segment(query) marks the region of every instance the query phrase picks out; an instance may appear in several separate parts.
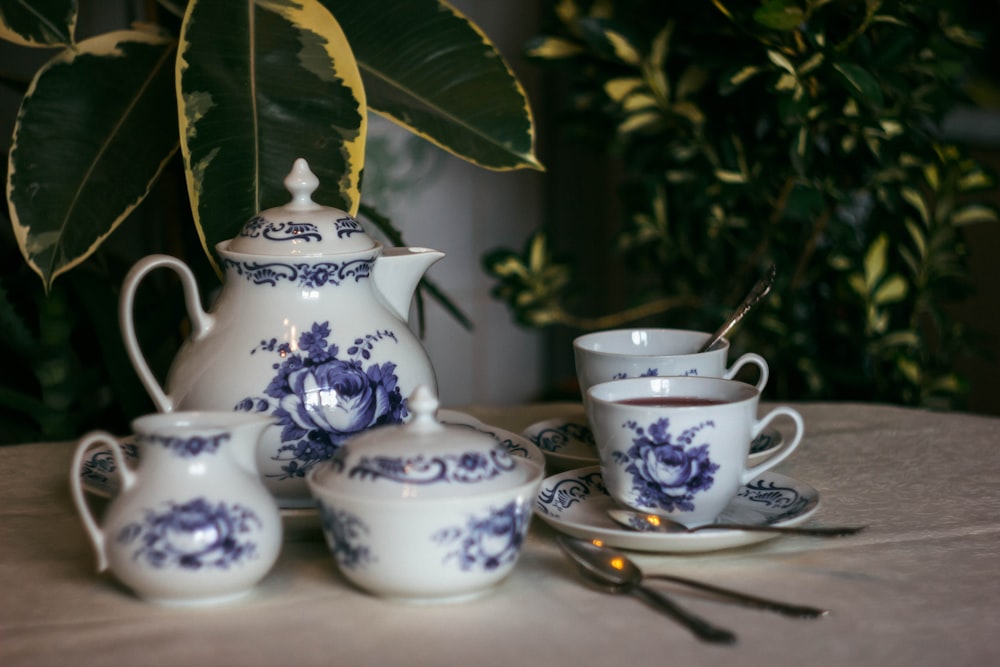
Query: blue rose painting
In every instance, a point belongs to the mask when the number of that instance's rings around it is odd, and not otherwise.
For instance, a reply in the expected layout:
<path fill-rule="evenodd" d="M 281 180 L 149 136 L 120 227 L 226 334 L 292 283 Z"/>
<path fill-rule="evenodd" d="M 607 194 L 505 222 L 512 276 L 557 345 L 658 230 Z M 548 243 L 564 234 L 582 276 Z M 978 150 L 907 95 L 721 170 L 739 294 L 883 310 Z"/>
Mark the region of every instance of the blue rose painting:
<path fill-rule="evenodd" d="M 282 445 L 274 459 L 283 462 L 281 475 L 269 475 L 283 479 L 303 476 L 316 464 L 331 457 L 344 441 L 352 435 L 379 425 L 400 423 L 408 415 L 405 398 L 401 395 L 394 362 L 368 363 L 374 346 L 385 341 L 397 341 L 394 332 L 384 330 L 355 339 L 342 358 L 338 344 L 327 342 L 331 333 L 329 322 L 313 323 L 311 330 L 299 335 L 297 351 L 288 343 L 278 344 L 276 340 L 264 341 L 251 354 L 260 350 L 277 353 L 282 360 L 273 365 L 276 373 L 263 392 L 267 397 L 245 398 L 236 406 L 236 410 L 268 412 L 276 418 L 281 430 Z"/>
<path fill-rule="evenodd" d="M 714 428 L 714 422 L 707 421 L 685 430 L 674 438 L 669 429 L 669 419 L 662 418 L 645 428 L 632 421 L 623 424 L 635 434 L 632 445 L 625 453 L 617 452 L 612 456 L 616 463 L 626 466 L 626 471 L 632 474 L 633 489 L 637 494 L 636 502 L 668 511 L 681 510 L 689 511 L 695 509 L 694 498 L 698 492 L 713 487 L 715 471 L 720 467 L 709 459 L 708 444 L 692 445 L 696 434 L 706 428 Z"/>

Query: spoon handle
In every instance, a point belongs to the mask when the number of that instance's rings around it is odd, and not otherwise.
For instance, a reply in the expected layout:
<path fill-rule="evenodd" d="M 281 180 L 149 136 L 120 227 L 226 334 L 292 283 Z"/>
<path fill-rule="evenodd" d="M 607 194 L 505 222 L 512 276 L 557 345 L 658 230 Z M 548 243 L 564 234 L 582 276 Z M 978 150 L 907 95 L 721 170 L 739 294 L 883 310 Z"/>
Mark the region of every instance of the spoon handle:
<path fill-rule="evenodd" d="M 702 353 L 711 350 L 721 338 L 725 336 L 756 304 L 761 299 L 769 293 L 773 284 L 776 272 L 775 266 L 771 265 L 768 273 L 757 282 L 729 318 L 708 339 L 697 352 Z"/>
<path fill-rule="evenodd" d="M 645 579 L 656 579 L 670 582 L 711 593 L 740 603 L 746 606 L 776 612 L 788 616 L 800 618 L 814 618 L 828 615 L 828 610 L 807 606 L 791 604 L 757 596 L 674 575 L 664 574 L 646 574 Z"/>
<path fill-rule="evenodd" d="M 644 586 L 640 585 L 631 589 L 631 593 L 656 607 L 686 627 L 696 636 L 700 639 L 711 643 L 728 644 L 736 643 L 736 635 L 730 631 L 716 626 L 676 604 L 671 598 L 664 594 Z"/>
<path fill-rule="evenodd" d="M 779 533 L 823 537 L 832 537 L 853 535 L 865 529 L 867 526 L 822 526 L 818 527 L 786 526 L 777 526 L 757 524 L 738 524 L 726 523 L 724 524 L 709 524 L 686 529 L 690 532 L 712 529 L 724 530 L 738 530 Z"/>

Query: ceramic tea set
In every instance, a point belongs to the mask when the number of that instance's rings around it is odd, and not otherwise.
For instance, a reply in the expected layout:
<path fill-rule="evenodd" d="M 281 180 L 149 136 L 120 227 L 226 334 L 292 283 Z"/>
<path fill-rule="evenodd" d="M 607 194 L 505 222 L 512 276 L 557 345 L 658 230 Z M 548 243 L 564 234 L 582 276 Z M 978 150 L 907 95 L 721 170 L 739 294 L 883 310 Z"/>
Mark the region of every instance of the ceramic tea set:
<path fill-rule="evenodd" d="M 551 421 L 514 435 L 437 407 L 435 374 L 426 352 L 407 326 L 411 297 L 423 273 L 444 254 L 427 248 L 383 248 L 350 214 L 312 201 L 318 181 L 301 158 L 284 181 L 292 201 L 254 216 L 234 238 L 216 245 L 225 271 L 225 283 L 211 310 L 203 310 L 193 272 L 177 258 L 157 254 L 140 260 L 126 276 L 121 295 L 120 322 L 128 355 L 159 412 L 133 421 L 134 446 L 97 431 L 79 441 L 71 474 L 73 497 L 102 570 L 108 569 L 143 599 L 173 605 L 213 604 L 246 596 L 276 562 L 282 541 L 282 513 L 311 511 L 343 575 L 357 586 L 378 596 L 436 601 L 481 594 L 506 577 L 518 560 L 533 513 L 561 531 L 630 548 L 663 550 L 663 538 L 603 525 L 605 505 L 616 504 L 698 525 L 755 504 L 753 481 L 778 510 L 740 517 L 745 523 L 790 524 L 803 521 L 818 503 L 816 492 L 764 472 L 793 451 L 802 438 L 802 419 L 787 406 L 757 420 L 756 409 L 769 369 L 760 356 L 746 353 L 727 368 L 728 341 L 694 354 L 708 334 L 665 329 L 608 331 L 580 337 L 574 344 L 584 408 L 567 434 L 589 442 L 570 470 L 544 479 L 545 463 L 561 463 L 558 450 L 571 438 L 546 438 Z M 136 290 L 147 275 L 159 267 L 177 273 L 192 328 L 162 387 L 149 369 L 136 338 L 133 308 Z M 104 447 L 104 463 L 117 471 L 117 490 L 100 522 L 91 512 L 79 471 L 93 461 L 93 448 Z M 778 414 L 791 418 L 797 428 L 789 441 L 765 429 Z M 744 364 L 758 367 L 757 386 L 730 380 Z M 748 461 L 751 441 L 767 439 L 765 462 Z M 791 506 L 782 502 L 778 481 L 799 497 Z M 716 549 L 711 535 L 686 544 Z"/>
<path fill-rule="evenodd" d="M 436 378 L 427 353 L 407 325 L 411 297 L 423 273 L 444 254 L 427 248 L 385 248 L 346 212 L 315 203 L 311 197 L 319 181 L 300 158 L 284 181 L 292 201 L 254 216 L 234 238 L 216 245 L 225 270 L 225 283 L 211 311 L 203 310 L 192 270 L 174 256 L 154 255 L 139 261 L 124 279 L 119 319 L 129 357 L 160 413 L 135 420 L 135 444 L 127 450 L 107 432 L 90 433 L 79 442 L 71 478 L 74 499 L 103 571 L 107 569 L 144 599 L 173 605 L 212 604 L 246 595 L 276 561 L 282 537 L 281 510 L 320 506 L 323 528 L 341 568 L 364 589 L 389 596 L 436 598 L 477 594 L 506 576 L 519 555 L 544 465 L 540 452 L 527 441 L 475 422 L 458 425 L 437 422 Z M 134 327 L 133 302 L 141 281 L 157 268 L 169 268 L 179 276 L 193 332 L 177 354 L 162 388 L 142 355 Z M 89 510 L 79 472 L 93 447 L 104 447 L 118 475 L 117 492 L 100 524 Z M 392 567 L 404 554 L 412 569 Z"/>

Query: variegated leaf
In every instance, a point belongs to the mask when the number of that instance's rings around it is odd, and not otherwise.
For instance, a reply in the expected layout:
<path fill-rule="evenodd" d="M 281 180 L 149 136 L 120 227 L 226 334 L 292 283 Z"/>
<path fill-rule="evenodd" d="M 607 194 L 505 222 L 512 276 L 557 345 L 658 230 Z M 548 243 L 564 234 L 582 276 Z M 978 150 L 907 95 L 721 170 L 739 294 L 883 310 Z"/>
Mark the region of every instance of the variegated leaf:
<path fill-rule="evenodd" d="M 84 261 L 141 202 L 177 148 L 176 107 L 173 85 L 174 42 L 149 32 L 120 31 L 85 40 L 51 60 L 37 72 L 19 110 L 10 156 L 7 190 L 15 235 L 28 264 L 39 274 L 48 289 L 57 276 Z"/>
<path fill-rule="evenodd" d="M 444 1 L 435 0 L 322 0 L 344 29 L 359 64 L 369 108 L 440 147 L 472 163 L 492 170 L 542 168 L 535 155 L 533 118 L 524 90 L 498 51 L 478 27 Z"/>
<path fill-rule="evenodd" d="M 190 0 L 184 20 L 177 62 L 182 154 L 187 167 L 188 187 L 199 235 L 210 258 L 217 242 L 233 237 L 250 217 L 262 209 L 285 204 L 291 198 L 282 183 L 297 157 L 305 158 L 321 183 L 312 197 L 318 202 L 356 213 L 360 200 L 359 180 L 363 165 L 367 115 L 360 75 L 346 38 L 333 16 L 316 0 Z"/>
<path fill-rule="evenodd" d="M 25 46 L 38 47 L 69 46 L 73 44 L 77 13 L 77 4 L 75 0 L 0 0 L 0 39 Z"/>

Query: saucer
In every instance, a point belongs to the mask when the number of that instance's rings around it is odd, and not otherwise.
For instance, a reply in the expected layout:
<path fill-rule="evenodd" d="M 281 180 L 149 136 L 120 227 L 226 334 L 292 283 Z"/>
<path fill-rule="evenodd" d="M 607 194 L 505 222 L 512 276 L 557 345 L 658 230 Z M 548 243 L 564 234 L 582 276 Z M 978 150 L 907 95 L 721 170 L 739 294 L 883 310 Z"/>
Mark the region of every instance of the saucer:
<path fill-rule="evenodd" d="M 452 410 L 438 410 L 438 419 L 444 423 L 469 427 L 489 435 L 502 444 L 512 455 L 524 457 L 537 463 L 544 469 L 546 462 L 545 457 L 539 448 L 522 436 L 486 424 L 465 413 Z M 85 491 L 98 496 L 109 498 L 117 494 L 120 484 L 111 450 L 107 447 L 95 446 L 90 450 L 84 460 L 80 471 L 82 486 Z M 119 439 L 127 463 L 133 467 L 138 464 L 139 452 L 133 436 L 128 436 Z M 315 514 L 315 508 L 304 508 L 304 510 Z M 291 508 L 282 508 L 283 514 Z"/>
<path fill-rule="evenodd" d="M 610 497 L 604 485 L 599 466 L 590 466 L 553 475 L 544 480 L 536 500 L 535 511 L 540 518 L 560 532 L 583 539 L 600 539 L 607 545 L 630 550 L 664 553 L 686 553 L 711 551 L 744 546 L 775 538 L 779 534 L 728 529 L 704 530 L 687 534 L 667 534 L 630 531 L 619 526 L 606 513 L 608 509 L 619 506 Z M 720 516 L 718 520 L 755 525 L 795 526 L 805 522 L 816 510 L 819 504 L 819 492 L 811 486 L 780 474 L 768 471 L 740 488 L 737 495 Z"/>
<path fill-rule="evenodd" d="M 595 441 L 582 405 L 570 408 L 562 414 L 531 425 L 522 431 L 522 435 L 537 446 L 543 453 L 551 469 L 558 470 L 567 470 L 600 463 Z M 747 465 L 752 466 L 759 464 L 774 454 L 783 441 L 783 435 L 776 429 L 768 425 L 751 444 Z"/>

